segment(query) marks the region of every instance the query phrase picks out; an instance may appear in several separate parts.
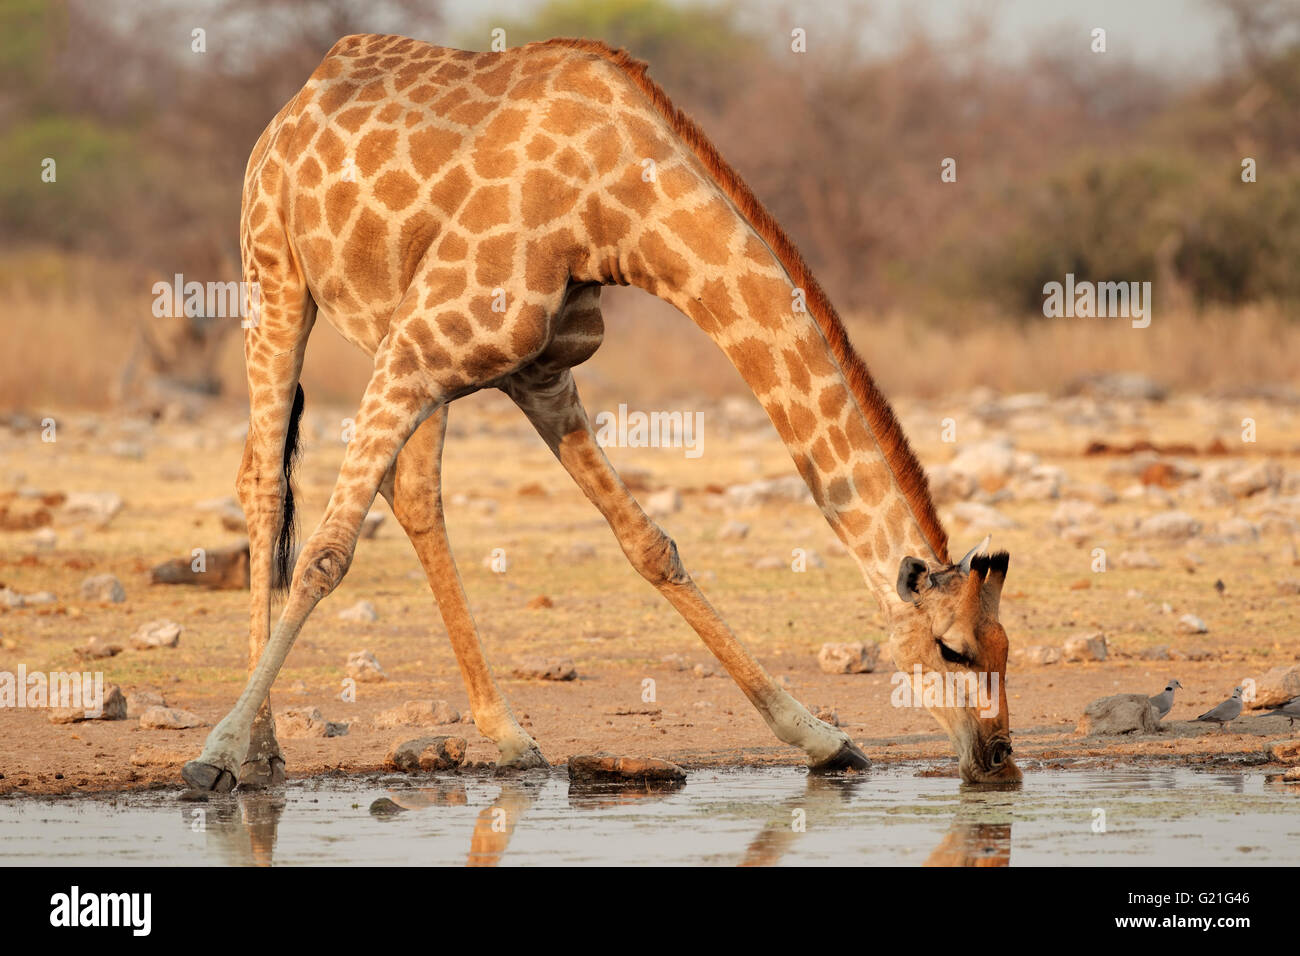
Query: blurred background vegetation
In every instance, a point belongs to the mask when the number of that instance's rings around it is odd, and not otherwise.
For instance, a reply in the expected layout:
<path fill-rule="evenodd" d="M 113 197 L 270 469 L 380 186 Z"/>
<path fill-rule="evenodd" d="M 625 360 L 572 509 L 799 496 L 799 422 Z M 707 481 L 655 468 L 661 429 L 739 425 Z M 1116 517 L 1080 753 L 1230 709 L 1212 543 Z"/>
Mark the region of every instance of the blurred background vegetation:
<path fill-rule="evenodd" d="M 981 384 L 1009 388 L 1064 389 L 1068 378 L 1125 363 L 1189 387 L 1206 367 L 1218 383 L 1294 378 L 1296 355 L 1170 355 L 1167 350 L 1234 341 L 1234 326 L 1279 341 L 1292 327 L 1300 297 L 1300 7 L 1296 0 L 1187 0 L 1212 10 L 1224 27 L 1224 68 L 1209 75 L 1179 77 L 1116 54 L 1090 55 L 1085 35 L 1011 61 L 976 15 L 956 45 L 915 29 L 884 55 L 865 52 L 849 28 L 872 4 L 853 1 L 836 10 L 837 29 L 813 30 L 808 55 L 789 52 L 791 17 L 776 6 L 660 0 L 540 0 L 509 14 L 449 16 L 437 0 L 224 0 L 139 6 L 80 0 L 6 0 L 0 7 L 0 287 L 9 349 L 0 366 L 0 404 L 95 403 L 121 394 L 127 372 L 174 365 L 187 340 L 149 329 L 152 282 L 180 273 L 200 281 L 237 278 L 239 195 L 247 153 L 261 130 L 339 36 L 358 31 L 398 32 L 436 43 L 486 50 L 492 27 L 503 27 L 510 46 L 558 35 L 599 37 L 650 62 L 654 78 L 695 118 L 793 236 L 887 386 L 926 392 Z M 739 378 L 689 380 L 726 365 L 687 321 L 610 293 L 609 357 L 590 368 L 598 385 L 612 388 L 649 346 L 680 390 L 736 387 Z M 1090 280 L 1153 280 L 1159 334 L 1121 341 L 1091 327 L 1087 344 L 1041 317 L 1042 285 L 1069 272 Z M 365 362 L 330 340 L 309 357 L 308 384 L 339 400 L 355 400 L 365 379 Z M 196 354 L 200 367 L 178 376 L 211 392 L 242 393 L 238 335 Z M 933 376 L 933 362 L 910 354 L 923 342 L 951 347 L 964 335 L 992 351 L 968 367 Z M 957 158 L 957 184 L 938 181 L 942 158 Z M 57 160 L 57 185 L 39 181 L 44 157 Z M 1241 182 L 1242 157 L 1257 160 L 1258 183 Z M 190 52 L 193 27 L 205 28 L 207 53 Z M 665 345 L 664 325 L 681 332 Z"/>

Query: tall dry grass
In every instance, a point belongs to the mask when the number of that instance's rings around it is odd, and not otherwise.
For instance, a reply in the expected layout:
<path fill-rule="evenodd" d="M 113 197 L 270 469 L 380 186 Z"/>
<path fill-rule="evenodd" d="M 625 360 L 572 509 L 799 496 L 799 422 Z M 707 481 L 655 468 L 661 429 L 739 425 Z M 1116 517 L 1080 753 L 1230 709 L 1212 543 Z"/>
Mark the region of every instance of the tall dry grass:
<path fill-rule="evenodd" d="M 852 339 L 887 394 L 933 397 L 985 386 L 1000 392 L 1035 391 L 1060 394 L 1083 376 L 1118 371 L 1144 374 L 1175 390 L 1202 392 L 1300 382 L 1300 320 L 1276 306 L 1204 311 L 1155 312 L 1149 329 L 1132 329 L 1127 319 L 1025 317 L 1018 320 L 990 321 L 982 314 L 952 316 L 937 324 L 898 311 L 884 316 L 851 316 L 848 323 Z M 0 351 L 0 409 L 105 408 L 113 399 L 141 322 L 168 322 L 150 315 L 152 277 L 95 261 L 30 256 L 0 261 L 0 322 L 4 344 Z M 578 370 L 579 379 L 588 400 L 654 403 L 690 396 L 718 397 L 745 392 L 746 386 L 726 358 L 692 322 L 671 307 L 636 290 L 609 289 L 605 291 L 606 341 L 596 356 Z M 357 403 L 370 372 L 370 361 L 321 320 L 308 346 L 303 383 L 312 400 L 349 406 Z M 240 333 L 233 329 L 220 350 L 217 370 L 227 396 L 242 403 L 245 391 Z"/>

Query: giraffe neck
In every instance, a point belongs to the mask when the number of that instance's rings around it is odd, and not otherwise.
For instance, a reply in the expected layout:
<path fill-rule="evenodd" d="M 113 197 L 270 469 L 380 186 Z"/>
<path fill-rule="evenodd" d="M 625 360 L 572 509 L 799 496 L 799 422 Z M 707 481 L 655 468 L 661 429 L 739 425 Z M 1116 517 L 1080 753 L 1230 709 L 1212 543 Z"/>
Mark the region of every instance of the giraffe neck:
<path fill-rule="evenodd" d="M 871 424 L 861 385 L 855 388 L 814 315 L 806 309 L 810 291 L 799 287 L 763 239 L 728 202 L 732 229 L 721 268 L 698 262 L 684 269 L 679 252 L 649 235 L 662 230 L 643 228 L 637 252 L 624 266 L 627 278 L 685 312 L 719 345 L 741 374 L 767 412 L 828 523 L 856 559 L 868 585 L 888 617 L 903 607 L 895 589 L 900 563 L 908 555 L 939 564 L 947 560 L 945 541 L 934 546 L 926 535 Z M 703 234 L 726 234 L 716 219 L 723 211 L 718 196 L 696 216 Z M 674 211 L 675 231 L 690 229 Z"/>

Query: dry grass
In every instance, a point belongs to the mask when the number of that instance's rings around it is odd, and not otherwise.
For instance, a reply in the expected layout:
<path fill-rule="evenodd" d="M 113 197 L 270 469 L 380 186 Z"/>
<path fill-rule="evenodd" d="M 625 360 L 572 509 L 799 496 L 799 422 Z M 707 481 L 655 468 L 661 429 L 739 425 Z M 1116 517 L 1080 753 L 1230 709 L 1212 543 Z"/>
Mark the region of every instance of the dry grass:
<path fill-rule="evenodd" d="M 938 328 L 902 314 L 849 317 L 850 336 L 887 395 L 932 397 L 983 386 L 1000 392 L 1037 391 L 1059 394 L 1082 375 L 1123 370 L 1145 374 L 1176 390 L 1199 391 L 1300 381 L 1300 325 L 1280 307 L 1155 314 L 1149 329 L 1132 329 L 1127 319 L 1074 319 L 955 317 Z M 34 411 L 53 403 L 62 408 L 101 407 L 112 398 L 142 322 L 169 322 L 151 317 L 152 284 L 158 277 L 98 262 L 29 254 L 0 260 L 0 299 L 4 304 L 5 349 L 0 350 L 0 406 Z M 688 396 L 714 397 L 745 393 L 745 385 L 728 361 L 685 316 L 637 290 L 611 289 L 604 294 L 607 330 L 605 346 L 578 373 L 588 399 L 650 403 Z M 304 387 L 314 400 L 351 405 L 360 397 L 369 373 L 370 361 L 322 321 L 312 335 L 304 375 Z M 228 395 L 240 402 L 245 390 L 239 334 L 229 335 L 220 353 L 220 376 Z"/>

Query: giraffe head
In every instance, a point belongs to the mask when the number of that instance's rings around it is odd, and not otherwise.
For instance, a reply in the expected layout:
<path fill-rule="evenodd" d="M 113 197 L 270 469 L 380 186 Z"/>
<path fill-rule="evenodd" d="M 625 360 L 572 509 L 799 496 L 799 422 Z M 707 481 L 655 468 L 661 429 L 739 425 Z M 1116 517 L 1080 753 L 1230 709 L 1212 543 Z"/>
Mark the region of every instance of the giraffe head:
<path fill-rule="evenodd" d="M 959 757 L 961 777 L 968 783 L 1018 782 L 1022 775 L 1010 757 L 1011 749 L 1005 680 L 1009 640 L 999 620 L 999 602 L 1010 556 L 1005 552 L 984 554 L 988 538 L 957 563 L 936 567 L 912 557 L 902 559 L 896 587 L 905 605 L 895 618 L 890 644 L 896 666 L 909 677 L 913 700 L 920 702 L 947 731 Z"/>

